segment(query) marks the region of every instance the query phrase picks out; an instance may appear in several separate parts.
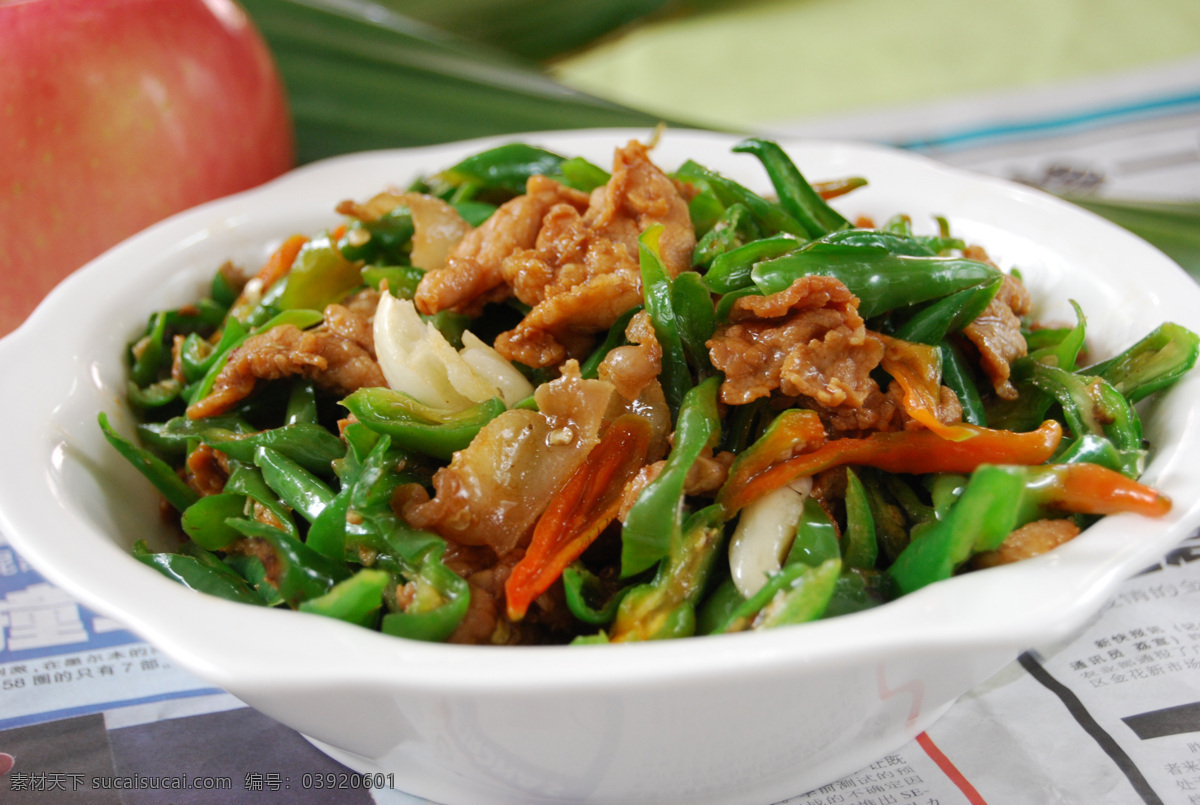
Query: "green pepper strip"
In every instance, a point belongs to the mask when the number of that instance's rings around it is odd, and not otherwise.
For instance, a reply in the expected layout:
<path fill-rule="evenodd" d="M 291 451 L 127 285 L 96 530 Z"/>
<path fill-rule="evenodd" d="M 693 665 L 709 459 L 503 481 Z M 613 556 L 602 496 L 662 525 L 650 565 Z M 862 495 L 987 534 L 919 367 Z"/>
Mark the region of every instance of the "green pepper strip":
<path fill-rule="evenodd" d="M 878 555 L 878 544 L 875 532 L 874 522 L 866 491 L 858 475 L 847 468 L 847 489 L 845 497 L 846 517 L 847 525 L 842 537 L 843 549 L 843 559 L 847 567 L 868 570 L 876 566 Z"/>
<path fill-rule="evenodd" d="M 914 536 L 908 546 L 887 570 L 904 595 L 935 581 L 949 578 L 957 567 L 967 560 L 973 553 L 996 549 L 1016 526 L 1025 486 L 1024 473 L 1016 467 L 980 466 L 973 474 L 965 490 L 945 518 Z"/>
<path fill-rule="evenodd" d="M 421 561 L 419 571 L 414 581 L 417 589 L 412 603 L 402 612 L 393 612 L 384 616 L 381 623 L 381 632 L 395 636 L 430 641 L 444 641 L 454 632 L 467 612 L 470 602 L 470 591 L 467 583 L 442 563 L 443 545 L 425 553 Z"/>
<path fill-rule="evenodd" d="M 660 564 L 653 580 L 628 591 L 622 599 L 608 639 L 612 642 L 623 642 L 686 637 L 696 633 L 696 607 L 704 591 L 724 538 L 724 512 L 717 506 L 710 506 L 693 514 L 683 526 L 675 530 L 666 560 Z"/>
<path fill-rule="evenodd" d="M 166 325 L 168 330 L 181 333 L 218 327 L 224 319 L 228 311 L 227 306 L 208 298 L 202 298 L 181 308 L 167 311 L 167 320 Z"/>
<path fill-rule="evenodd" d="M 318 424 L 318 412 L 315 386 L 312 381 L 304 380 L 296 380 L 290 390 L 284 418 L 285 425 L 313 425 Z"/>
<path fill-rule="evenodd" d="M 742 596 L 730 575 L 726 575 L 704 599 L 697 612 L 696 635 L 711 635 L 722 629 L 729 622 L 737 608 L 743 605 L 746 599 Z"/>
<path fill-rule="evenodd" d="M 289 607 L 295 609 L 303 601 L 323 596 L 336 584 L 350 577 L 350 573 L 343 564 L 329 560 L 280 530 L 263 523 L 232 517 L 228 523 L 247 539 L 248 543 L 238 543 L 231 547 L 242 547 L 240 552 L 260 560 L 265 552 L 271 558 L 263 563 L 266 584 L 275 589 Z"/>
<path fill-rule="evenodd" d="M 336 584 L 325 594 L 301 602 L 297 608 L 301 611 L 331 617 L 370 628 L 374 623 L 383 605 L 383 594 L 393 578 L 385 571 L 363 568 L 349 578 Z"/>
<path fill-rule="evenodd" d="M 1117 356 L 1088 368 L 1085 373 L 1103 378 L 1132 403 L 1136 402 L 1171 385 L 1195 365 L 1200 348 L 1200 336 L 1181 326 L 1168 321 Z"/>
<path fill-rule="evenodd" d="M 178 476 L 171 466 L 153 454 L 122 437 L 110 426 L 106 413 L 102 412 L 98 416 L 99 425 L 107 441 L 125 458 L 138 469 L 176 510 L 183 512 L 201 497 Z"/>
<path fill-rule="evenodd" d="M 986 410 L 968 364 L 960 349 L 951 341 L 943 341 L 939 346 L 942 365 L 942 382 L 956 394 L 963 411 L 963 421 L 976 426 L 984 426 L 988 424 Z"/>
<path fill-rule="evenodd" d="M 460 411 L 448 411 L 425 406 L 408 395 L 382 387 L 358 389 L 340 402 L 362 423 L 376 432 L 389 435 L 399 446 L 444 460 L 449 460 L 455 451 L 465 448 L 485 425 L 507 409 L 501 399 L 493 398 Z"/>
<path fill-rule="evenodd" d="M 133 545 L 132 555 L 139 561 L 189 589 L 239 603 L 263 606 L 266 602 L 242 578 L 228 568 L 222 569 L 191 556 L 175 553 L 153 552 L 140 540 Z"/>
<path fill-rule="evenodd" d="M 266 508 L 282 525 L 287 533 L 298 537 L 299 533 L 293 520 L 291 508 L 281 501 L 278 496 L 266 483 L 260 470 L 251 464 L 235 461 L 231 462 L 232 468 L 223 491 L 237 493 L 250 498 Z"/>
<path fill-rule="evenodd" d="M 826 244 L 882 248 L 891 254 L 915 257 L 935 256 L 954 249 L 962 249 L 965 245 L 963 241 L 943 236 L 916 236 L 910 231 L 903 232 L 886 230 L 855 228 L 831 233 L 819 239 Z"/>
<path fill-rule="evenodd" d="M 134 360 L 130 373 L 133 382 L 139 386 L 145 386 L 155 380 L 163 361 L 169 354 L 164 345 L 167 322 L 166 312 L 158 312 L 151 318 L 147 334 L 136 343 L 139 351 Z"/>
<path fill-rule="evenodd" d="M 232 492 L 223 492 L 203 497 L 183 512 L 181 520 L 182 528 L 195 543 L 208 550 L 222 550 L 241 536 L 240 532 L 228 525 L 227 520 L 245 515 L 246 496 Z"/>
<path fill-rule="evenodd" d="M 298 309 L 281 312 L 253 330 L 243 333 L 242 337 L 232 342 L 221 352 L 213 353 L 216 355 L 208 371 L 198 383 L 190 386 L 192 390 L 188 401 L 191 406 L 205 397 L 212 391 L 218 376 L 232 354 L 248 337 L 266 332 L 276 326 L 291 324 L 303 329 L 313 326 L 323 320 L 323 314 L 315 310 Z"/>
<path fill-rule="evenodd" d="M 349 222 L 345 232 L 337 241 L 336 248 L 345 260 L 355 262 L 363 261 L 368 264 L 391 264 L 405 266 L 410 263 L 412 243 L 415 228 L 410 207 L 399 204 L 374 220 L 365 221 L 356 219 Z M 364 241 L 363 231 L 369 236 Z"/>
<path fill-rule="evenodd" d="M 184 339 L 179 350 L 179 361 L 184 379 L 188 382 L 193 382 L 203 376 L 207 369 L 204 361 L 215 356 L 214 345 L 209 341 L 195 332 L 188 334 Z"/>
<path fill-rule="evenodd" d="M 563 184 L 586 193 L 590 193 L 595 189 L 607 184 L 612 176 L 605 170 L 581 157 L 574 157 L 564 160 L 559 166 L 559 176 Z"/>
<path fill-rule="evenodd" d="M 231 263 L 227 263 L 215 272 L 210 285 L 210 296 L 213 303 L 227 310 L 237 299 L 240 293 L 241 279 L 237 276 L 238 272 Z"/>
<path fill-rule="evenodd" d="M 677 176 L 685 181 L 696 180 L 707 185 L 727 208 L 738 202 L 747 208 L 757 225 L 768 235 L 772 235 L 784 232 L 806 239 L 810 237 L 808 229 L 790 215 L 779 205 L 768 200 L 730 179 L 689 160 L 680 167 Z"/>
<path fill-rule="evenodd" d="M 344 297 L 348 292 L 361 285 L 361 271 L 357 263 L 346 259 L 326 233 L 310 240 L 302 247 L 289 272 L 264 295 L 263 303 L 273 305 L 285 311 L 298 309 L 321 310 Z"/>
<path fill-rule="evenodd" d="M 801 565 L 805 571 L 793 579 L 761 609 L 755 618 L 754 629 L 765 629 L 813 621 L 823 617 L 836 590 L 843 563 L 839 558 L 832 558 L 815 567 Z"/>
<path fill-rule="evenodd" d="M 344 509 L 337 523 L 339 530 L 334 540 L 342 547 L 346 561 L 380 565 L 408 578 L 415 578 L 421 557 L 431 549 L 446 546 L 441 538 L 430 532 L 414 529 L 394 513 L 390 504 L 395 488 L 414 481 L 414 476 L 402 468 L 406 460 L 405 452 L 392 446 L 390 436 L 375 434 L 359 422 L 346 427 L 345 435 L 352 448 L 339 467 L 342 489 L 332 507 L 340 507 L 344 499 Z M 314 540 L 314 530 L 325 521 L 325 511 L 309 531 L 309 543 Z M 352 511 L 362 524 L 350 525 L 346 516 Z"/>
<path fill-rule="evenodd" d="M 393 513 L 390 504 L 393 491 L 400 485 L 414 481 L 414 476 L 402 469 L 407 454 L 392 446 L 390 436 L 377 434 L 360 423 L 353 423 L 344 432 L 351 449 L 337 467 L 343 487 L 331 504 L 322 511 L 309 530 L 307 543 L 314 551 L 333 559 L 367 565 L 410 582 L 416 592 L 404 611 L 385 614 L 379 626 L 384 633 L 416 639 L 442 640 L 449 636 L 463 619 L 471 597 L 466 582 L 444 566 L 441 559 L 446 547 L 444 540 L 430 532 L 414 529 Z"/>
<path fill-rule="evenodd" d="M 612 622 L 615 617 L 621 601 L 631 587 L 624 587 L 607 596 L 603 604 L 595 605 L 606 594 L 600 579 L 577 562 L 565 568 L 562 574 L 563 585 L 567 606 L 572 615 L 582 622 L 594 626 L 604 626 Z"/>
<path fill-rule="evenodd" d="M 335 496 L 331 489 L 298 463 L 267 447 L 258 447 L 253 454 L 253 462 L 262 472 L 265 482 L 286 503 L 312 524 L 324 509 L 333 502 Z"/>
<path fill-rule="evenodd" d="M 783 565 L 801 564 L 816 567 L 828 560 L 841 557 L 842 552 L 836 525 L 817 499 L 811 496 L 806 496 L 794 538 Z"/>
<path fill-rule="evenodd" d="M 164 422 L 144 422 L 137 426 L 138 435 L 142 442 L 165 454 L 178 455 L 187 455 L 198 443 L 197 432 L 192 421 L 180 415 Z M 255 427 L 237 414 L 223 414 L 204 419 L 204 426 L 221 428 L 240 434 L 258 432 Z"/>
<path fill-rule="evenodd" d="M 944 519 L 946 515 L 965 489 L 968 480 L 967 476 L 956 473 L 939 473 L 925 477 L 932 504 L 934 521 Z"/>
<path fill-rule="evenodd" d="M 740 203 L 736 203 L 727 208 L 724 208 L 708 230 L 699 238 L 693 251 L 692 266 L 710 266 L 717 257 L 735 248 L 742 239 L 742 231 L 748 228 L 745 222 L 749 220 L 750 214 L 748 209 Z M 715 205 L 720 202 L 715 200 L 715 196 L 711 196 Z"/>
<path fill-rule="evenodd" d="M 688 362 L 696 376 L 702 380 L 714 372 L 706 343 L 711 338 L 716 327 L 715 312 L 711 293 L 698 273 L 691 271 L 684 271 L 671 284 L 671 304 L 674 311 L 679 334 Z"/>
<path fill-rule="evenodd" d="M 419 476 L 404 469 L 411 458 L 404 451 L 392 446 L 390 438 L 384 435 L 362 461 L 352 485 L 351 507 L 361 513 L 373 513 L 379 511 L 390 511 L 390 504 L 394 490 L 399 486 L 419 482 Z"/>
<path fill-rule="evenodd" d="M 740 224 L 744 224 L 747 231 L 757 231 L 757 225 L 750 226 L 749 213 L 742 205 L 734 205 L 727 209 L 714 192 L 704 183 L 693 178 L 688 180 L 699 190 L 688 203 L 689 216 L 697 238 L 700 242 L 724 219 L 728 224 L 735 216 Z M 703 250 L 699 253 L 693 250 L 693 265 L 701 264 L 710 253 Z M 719 253 L 724 236 L 718 234 L 710 244 L 713 248 L 712 254 Z M 741 207 L 741 212 L 729 213 L 733 206 Z"/>
<path fill-rule="evenodd" d="M 717 322 L 722 323 L 728 322 L 730 313 L 734 304 L 739 299 L 748 296 L 761 296 L 762 292 L 756 287 L 750 284 L 750 286 L 726 293 L 720 296 L 716 307 L 715 316 Z"/>
<path fill-rule="evenodd" d="M 951 576 L 957 568 L 974 554 L 997 549 L 1014 529 L 1054 512 L 1069 512 L 1104 515 L 1127 512 L 1153 517 L 1163 517 L 1170 509 L 1170 500 L 1154 490 L 1098 465 L 1084 463 L 1035 467 L 983 465 L 976 469 L 961 495 L 941 520 L 915 533 L 909 545 L 887 570 L 904 594 Z"/>
<path fill-rule="evenodd" d="M 311 472 L 330 476 L 332 462 L 343 457 L 345 453 L 345 444 L 321 425 L 313 424 L 290 424 L 266 430 L 241 433 L 207 419 L 191 420 L 184 417 L 177 417 L 167 422 L 162 432 L 165 437 L 185 437 L 198 440 L 238 461 L 253 463 L 256 451 L 260 448 L 268 448 L 287 457 Z"/>
<path fill-rule="evenodd" d="M 1081 436 L 1088 433 L 1108 439 L 1124 458 L 1125 473 L 1131 477 L 1139 476 L 1145 453 L 1142 443 L 1142 431 L 1137 412 L 1122 394 L 1101 378 L 1080 375 L 1040 363 L 1032 363 L 1030 367 L 1031 381 L 1036 388 L 1052 396 L 1061 405 L 1065 422 L 1075 436 Z"/>
<path fill-rule="evenodd" d="M 759 138 L 749 138 L 734 146 L 732 151 L 742 153 L 749 153 L 758 158 L 763 165 L 778 195 L 780 204 L 791 217 L 800 222 L 808 232 L 810 237 L 819 237 L 834 231 L 847 228 L 851 225 L 846 219 L 827 204 L 808 182 L 782 148 L 777 143 Z"/>
<path fill-rule="evenodd" d="M 237 553 L 227 553 L 221 561 L 229 571 L 234 573 L 251 587 L 267 606 L 274 607 L 286 605 L 285 601 L 276 589 L 266 581 L 266 570 L 261 560 L 256 557 Z M 203 550 L 193 542 L 188 541 L 179 548 L 181 553 L 189 553 L 193 550 Z"/>
<path fill-rule="evenodd" d="M 815 620 L 821 617 L 833 595 L 842 564 L 840 559 L 834 557 L 816 565 L 798 562 L 787 565 L 772 575 L 764 586 L 748 599 L 744 599 L 732 608 L 725 621 L 714 628 L 712 634 L 721 634 Z"/>
<path fill-rule="evenodd" d="M 772 237 L 759 239 L 721 253 L 713 258 L 710 266 L 703 276 L 704 283 L 715 293 L 726 293 L 753 286 L 751 272 L 754 265 L 764 260 L 780 257 L 800 247 L 804 243 L 789 235 L 779 235 Z"/>
<path fill-rule="evenodd" d="M 1071 441 L 1064 439 L 1052 460 L 1053 463 L 1069 464 L 1080 463 L 1089 463 L 1103 466 L 1111 470 L 1124 473 L 1128 468 L 1128 457 L 1118 450 L 1107 438 L 1091 433 L 1086 433 Z"/>
<path fill-rule="evenodd" d="M 812 475 L 822 470 L 841 465 L 869 466 L 895 473 L 970 472 L 980 465 L 995 463 L 1031 465 L 1043 463 L 1052 455 L 1062 436 L 1062 425 L 1049 419 L 1035 431 L 1024 433 L 994 430 L 968 425 L 960 426 L 973 432 L 972 437 L 959 441 L 948 441 L 927 430 L 872 433 L 864 438 L 848 438 L 832 440 L 814 450 L 774 465 L 748 479 L 731 474 L 716 499 L 732 514 L 759 497 L 798 478 Z"/>
<path fill-rule="evenodd" d="M 225 324 L 217 343 L 213 345 L 193 334 L 188 336 L 181 350 L 181 364 L 185 379 L 189 384 L 203 379 L 222 356 L 227 354 L 234 345 L 239 344 L 247 337 L 247 330 L 240 321 L 231 317 Z M 194 336 L 197 342 L 190 346 L 188 342 L 193 340 Z"/>
<path fill-rule="evenodd" d="M 437 178 L 451 185 L 471 184 L 483 190 L 501 190 L 518 195 L 524 193 L 528 179 L 535 175 L 551 176 L 558 173 L 565 160 L 562 156 L 541 148 L 518 142 L 514 142 L 483 151 L 468 157 L 457 164 L 441 172 Z"/>
<path fill-rule="evenodd" d="M 136 408 L 143 410 L 159 408 L 169 404 L 180 398 L 183 390 L 181 384 L 173 378 L 168 378 L 140 388 L 131 379 L 127 384 L 127 397 L 130 404 Z"/>
<path fill-rule="evenodd" d="M 843 571 L 838 578 L 833 592 L 821 618 L 829 618 L 869 609 L 895 599 L 898 595 L 894 581 L 885 572 L 843 567 Z"/>
<path fill-rule="evenodd" d="M 451 201 L 451 204 L 463 219 L 472 227 L 479 227 L 491 217 L 498 208 L 497 204 L 476 200 L 464 200 Z"/>
<path fill-rule="evenodd" d="M 672 450 L 661 473 L 644 488 L 627 515 L 622 532 L 621 576 L 627 577 L 646 570 L 668 555 L 671 545 L 678 540 L 680 534 L 685 481 L 688 471 L 705 448 L 714 446 L 720 438 L 720 421 L 716 404 L 720 378 L 714 375 L 688 392 L 679 410 Z"/>
<path fill-rule="evenodd" d="M 658 341 L 662 348 L 662 366 L 659 377 L 669 406 L 673 414 L 677 413 L 683 398 L 691 386 L 691 379 L 685 350 L 679 327 L 679 318 L 673 306 L 672 281 L 659 255 L 659 239 L 664 228 L 660 223 L 647 228 L 639 237 L 640 270 L 643 288 L 645 309 L 649 315 Z"/>
<path fill-rule="evenodd" d="M 343 487 L 334 497 L 328 505 L 322 508 L 310 525 L 305 540 L 306 544 L 317 553 L 332 560 L 340 561 L 344 560 L 362 562 L 362 556 L 347 556 L 347 538 L 351 488 Z"/>
<path fill-rule="evenodd" d="M 843 283 L 860 300 L 859 313 L 866 320 L 887 311 L 943 297 L 956 292 L 994 282 L 999 272 L 988 264 L 957 257 L 916 257 L 891 253 L 881 248 L 814 241 L 787 255 L 756 264 L 751 273 L 755 286 L 766 295 L 787 289 L 799 277 L 819 275 L 834 277 Z"/>
<path fill-rule="evenodd" d="M 1077 319 L 1076 325 L 1068 330 L 1063 337 L 1052 346 L 1047 346 L 1029 353 L 1027 359 L 1068 371 L 1076 370 L 1078 355 L 1085 345 L 1086 331 L 1086 318 L 1081 308 L 1073 299 L 1069 301 L 1074 309 Z"/>
<path fill-rule="evenodd" d="M 1058 328 L 1042 327 L 1038 329 L 1029 329 L 1022 327 L 1022 335 L 1026 342 L 1028 351 L 1031 352 L 1056 346 L 1065 338 L 1069 336 L 1074 328 Z"/>
<path fill-rule="evenodd" d="M 1003 276 L 998 276 L 993 280 L 974 288 L 969 288 L 949 295 L 931 304 L 913 316 L 893 333 L 894 337 L 907 341 L 937 346 L 950 334 L 963 329 L 977 318 L 984 311 L 994 298 L 1003 281 Z"/>
<path fill-rule="evenodd" d="M 880 473 L 870 468 L 861 468 L 860 477 L 869 504 L 878 544 L 883 556 L 883 565 L 890 564 L 908 544 L 910 536 L 909 531 L 909 519 L 903 506 L 892 495 L 884 479 L 896 479 L 893 475 Z"/>
<path fill-rule="evenodd" d="M 380 291 L 383 283 L 386 279 L 388 291 L 394 296 L 403 299 L 412 299 L 421 280 L 426 273 L 424 269 L 411 266 L 367 266 L 362 269 L 363 282 Z"/>

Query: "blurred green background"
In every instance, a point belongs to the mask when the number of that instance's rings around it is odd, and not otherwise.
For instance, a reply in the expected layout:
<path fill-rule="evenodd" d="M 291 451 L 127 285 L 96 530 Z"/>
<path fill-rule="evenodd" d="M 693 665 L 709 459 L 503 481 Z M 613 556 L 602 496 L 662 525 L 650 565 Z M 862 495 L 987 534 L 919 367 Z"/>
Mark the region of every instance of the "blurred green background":
<path fill-rule="evenodd" d="M 1200 4 L 1192 0 L 907 0 L 426 0 L 241 0 L 275 54 L 292 102 L 300 163 L 351 151 L 420 145 L 502 133 L 569 128 L 670 125 L 750 132 L 809 119 L 910 105 L 1105 76 L 1200 57 Z M 1145 199 L 1076 199 L 1144 236 L 1200 277 L 1200 202 L 1147 203 Z"/>

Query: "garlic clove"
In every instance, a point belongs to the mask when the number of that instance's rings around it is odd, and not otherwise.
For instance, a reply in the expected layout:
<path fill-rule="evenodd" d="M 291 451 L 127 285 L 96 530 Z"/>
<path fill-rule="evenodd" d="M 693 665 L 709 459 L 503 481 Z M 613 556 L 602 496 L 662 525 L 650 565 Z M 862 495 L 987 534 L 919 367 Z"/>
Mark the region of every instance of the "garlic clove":
<path fill-rule="evenodd" d="M 743 509 L 729 547 L 729 561 L 734 584 L 744 597 L 749 598 L 763 586 L 770 575 L 780 570 L 784 559 L 795 537 L 798 523 L 802 515 L 806 498 L 811 492 L 812 478 L 802 478 L 775 490 L 750 504 Z"/>

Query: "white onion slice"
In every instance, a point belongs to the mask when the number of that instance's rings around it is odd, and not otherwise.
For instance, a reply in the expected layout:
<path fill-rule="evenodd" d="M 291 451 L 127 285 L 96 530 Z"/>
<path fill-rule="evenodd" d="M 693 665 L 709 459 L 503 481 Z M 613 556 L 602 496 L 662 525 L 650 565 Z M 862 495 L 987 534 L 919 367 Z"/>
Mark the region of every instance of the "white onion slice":
<path fill-rule="evenodd" d="M 811 491 L 812 481 L 807 477 L 798 479 L 763 496 L 743 509 L 729 547 L 730 569 L 735 586 L 744 597 L 749 598 L 766 583 L 768 576 L 778 571 L 794 539 L 806 498 Z"/>
<path fill-rule="evenodd" d="M 397 298 L 385 292 L 380 297 L 374 320 L 373 331 L 377 359 L 390 388 L 410 395 L 424 405 L 449 410 L 460 410 L 498 396 L 509 406 L 532 394 L 534 388 L 509 362 L 468 331 L 463 334 L 464 348 L 457 352 L 435 326 L 422 320 L 411 301 Z"/>
<path fill-rule="evenodd" d="M 510 407 L 533 394 L 534 387 L 524 375 L 495 350 L 469 331 L 464 331 L 462 338 L 463 348 L 459 354 L 480 376 L 498 390 L 506 406 Z"/>

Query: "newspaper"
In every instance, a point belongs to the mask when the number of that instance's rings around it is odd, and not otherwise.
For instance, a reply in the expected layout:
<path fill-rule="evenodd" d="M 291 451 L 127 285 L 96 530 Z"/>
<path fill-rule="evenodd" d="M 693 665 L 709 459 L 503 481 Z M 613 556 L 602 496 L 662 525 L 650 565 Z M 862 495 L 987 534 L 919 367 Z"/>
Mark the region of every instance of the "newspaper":
<path fill-rule="evenodd" d="M 790 805 L 941 805 L 1049 802 L 1100 805 L 1137 802 L 1200 805 L 1200 561 L 1199 534 L 1193 535 L 1156 565 L 1123 584 L 1097 618 L 1068 643 L 1031 650 L 963 698 L 918 738 L 853 774 L 787 800 Z M 321 753 L 298 734 L 189 674 L 119 624 L 87 609 L 44 580 L 0 537 L 0 802 L 124 805 L 135 803 L 424 803 L 404 791 L 404 779 L 365 780 Z M 1047 187 L 1121 198 L 1200 199 L 1200 60 L 1095 82 L 824 121 L 797 121 L 772 133 L 869 139 L 899 144 L 959 166 Z"/>
<path fill-rule="evenodd" d="M 765 134 L 817 138 L 864 140 L 902 147 L 966 169 L 1037 186 L 1059 194 L 1089 195 L 1107 199 L 1166 201 L 1200 201 L 1200 58 L 1160 66 L 1027 90 L 1014 90 L 895 109 L 875 110 L 831 118 L 804 119 L 767 125 Z"/>

